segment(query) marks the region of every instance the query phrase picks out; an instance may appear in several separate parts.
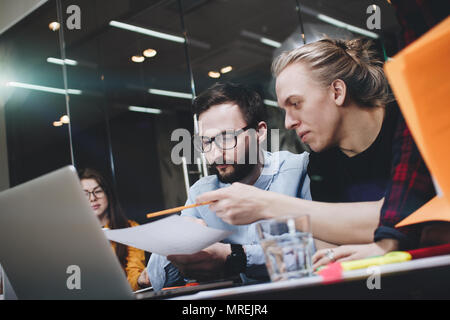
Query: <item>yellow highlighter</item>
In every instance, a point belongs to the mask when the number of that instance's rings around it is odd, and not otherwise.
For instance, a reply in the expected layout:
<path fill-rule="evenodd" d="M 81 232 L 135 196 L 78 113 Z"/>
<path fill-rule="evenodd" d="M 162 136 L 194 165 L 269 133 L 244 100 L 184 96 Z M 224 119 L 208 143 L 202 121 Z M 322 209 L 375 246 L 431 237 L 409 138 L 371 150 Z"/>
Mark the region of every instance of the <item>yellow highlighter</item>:
<path fill-rule="evenodd" d="M 375 266 L 403 262 L 411 260 L 412 256 L 408 252 L 400 251 L 394 251 L 382 256 L 375 257 L 358 260 L 352 261 L 341 262 L 341 266 L 343 271 L 347 271 L 352 270 L 367 268 L 371 266 Z"/>

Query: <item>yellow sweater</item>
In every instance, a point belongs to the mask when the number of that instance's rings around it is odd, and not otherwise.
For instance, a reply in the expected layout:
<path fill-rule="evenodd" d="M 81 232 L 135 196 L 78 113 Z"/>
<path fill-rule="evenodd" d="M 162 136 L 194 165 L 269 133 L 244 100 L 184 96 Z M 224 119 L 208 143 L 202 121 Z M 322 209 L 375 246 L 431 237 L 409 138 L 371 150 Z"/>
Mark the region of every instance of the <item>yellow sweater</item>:
<path fill-rule="evenodd" d="M 127 262 L 125 270 L 127 277 L 127 279 L 133 291 L 139 290 L 140 289 L 138 285 L 138 279 L 140 275 L 145 268 L 145 255 L 144 251 L 133 247 L 128 246 L 128 251 Z M 131 227 L 139 226 L 139 224 L 132 220 L 128 220 Z M 116 243 L 111 241 L 112 248 L 116 251 Z"/>

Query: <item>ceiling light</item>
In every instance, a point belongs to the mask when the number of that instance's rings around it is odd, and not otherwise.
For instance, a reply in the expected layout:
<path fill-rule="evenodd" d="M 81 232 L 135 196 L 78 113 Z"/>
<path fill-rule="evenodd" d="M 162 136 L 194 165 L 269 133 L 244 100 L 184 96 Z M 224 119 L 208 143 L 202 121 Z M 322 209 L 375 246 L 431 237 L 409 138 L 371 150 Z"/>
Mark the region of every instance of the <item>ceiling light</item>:
<path fill-rule="evenodd" d="M 68 124 L 69 122 L 69 117 L 67 115 L 63 115 L 60 119 L 60 123 L 61 122 L 65 124 Z"/>
<path fill-rule="evenodd" d="M 163 90 L 157 89 L 152 89 L 152 88 L 147 91 L 151 94 L 160 95 L 187 99 L 192 99 L 192 94 L 188 93 L 172 91 Z"/>
<path fill-rule="evenodd" d="M 48 63 L 51 63 L 60 65 L 64 65 L 64 64 L 72 66 L 76 66 L 78 63 L 77 61 L 69 59 L 64 59 L 64 60 L 52 57 L 48 57 L 47 60 Z"/>
<path fill-rule="evenodd" d="M 144 56 L 148 58 L 154 57 L 157 53 L 157 51 L 153 49 L 146 49 L 143 53 Z"/>
<path fill-rule="evenodd" d="M 263 103 L 269 106 L 278 107 L 278 105 L 277 101 L 270 100 L 266 99 L 265 100 L 264 98 Z"/>
<path fill-rule="evenodd" d="M 162 112 L 162 110 L 154 108 L 143 107 L 135 106 L 130 106 L 127 108 L 131 111 L 147 113 L 156 114 L 161 114 Z"/>
<path fill-rule="evenodd" d="M 59 127 L 63 125 L 64 124 L 60 121 L 54 121 L 53 124 L 54 127 Z"/>
<path fill-rule="evenodd" d="M 66 90 L 64 89 L 50 87 L 37 85 L 30 84 L 17 82 L 7 82 L 6 85 L 8 86 L 22 88 L 40 91 L 53 93 L 62 94 L 66 94 Z M 83 91 L 76 89 L 67 89 L 67 93 L 70 94 L 77 95 L 81 95 Z"/>
<path fill-rule="evenodd" d="M 184 43 L 185 39 L 181 37 L 148 29 L 128 24 L 112 20 L 114 21 L 109 21 L 109 25 L 114 27 L 119 28 L 126 30 L 143 34 L 150 36 L 159 38 L 163 39 L 180 43 Z"/>
<path fill-rule="evenodd" d="M 241 35 L 258 41 L 267 45 L 277 48 L 281 47 L 282 44 L 281 43 L 268 38 L 264 37 L 263 36 L 246 30 L 242 30 L 241 33 Z"/>
<path fill-rule="evenodd" d="M 317 18 L 320 20 L 335 26 L 338 27 L 346 29 L 352 32 L 356 33 L 375 39 L 379 38 L 379 35 L 373 32 L 354 26 L 338 20 L 328 16 L 319 13 L 318 15 L 317 13 Z"/>
<path fill-rule="evenodd" d="M 232 71 L 233 67 L 232 69 L 232 66 L 228 66 L 224 67 L 219 71 L 223 74 L 227 73 L 231 71 Z"/>
<path fill-rule="evenodd" d="M 56 22 L 51 22 L 49 25 L 49 29 L 53 31 L 55 31 L 59 30 L 60 26 L 60 23 Z"/>
<path fill-rule="evenodd" d="M 221 75 L 219 72 L 211 71 L 209 73 L 208 71 L 208 76 L 212 78 L 219 78 Z"/>
<path fill-rule="evenodd" d="M 267 45 L 277 48 L 281 47 L 281 43 L 264 37 L 262 37 L 260 38 L 260 42 L 261 42 Z"/>
<path fill-rule="evenodd" d="M 136 63 L 142 63 L 145 59 L 145 57 L 143 56 L 137 55 L 133 55 L 135 56 L 132 56 L 131 60 Z"/>

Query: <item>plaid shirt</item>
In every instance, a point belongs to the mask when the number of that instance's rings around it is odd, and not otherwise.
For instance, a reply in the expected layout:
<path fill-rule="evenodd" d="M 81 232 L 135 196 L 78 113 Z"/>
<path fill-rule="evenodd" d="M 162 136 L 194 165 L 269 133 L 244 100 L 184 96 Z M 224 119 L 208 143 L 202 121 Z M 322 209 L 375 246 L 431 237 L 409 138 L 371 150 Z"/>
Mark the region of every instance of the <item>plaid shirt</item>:
<path fill-rule="evenodd" d="M 447 17 L 448 13 L 448 2 L 441 0 L 391 0 L 390 2 L 395 8 L 398 21 L 402 28 L 402 36 L 400 40 L 399 47 L 402 48 L 408 45 L 425 33 L 431 28 Z"/>
<path fill-rule="evenodd" d="M 381 210 L 379 227 L 375 230 L 375 241 L 387 238 L 391 238 L 399 240 L 401 249 L 405 249 L 416 247 L 420 239 L 421 226 L 411 226 L 398 229 L 394 229 L 396 224 L 415 211 L 431 199 L 435 194 L 434 186 L 429 172 L 412 137 L 410 132 L 402 116 L 400 116 L 394 137 L 392 148 L 392 164 L 391 179 L 388 184 L 386 190 L 384 203 Z"/>
<path fill-rule="evenodd" d="M 400 118 L 393 142 L 392 178 L 388 185 L 383 206 L 381 210 L 379 226 L 375 232 L 375 241 L 387 238 L 393 238 L 399 240 L 401 249 L 417 247 L 420 237 L 421 225 L 410 226 L 398 229 L 393 228 L 396 224 L 430 200 L 435 194 L 434 186 L 427 168 L 402 117 Z M 446 1 L 434 0 L 391 0 L 390 3 L 395 7 L 398 20 L 402 28 L 402 38 L 399 47 L 404 47 L 411 43 L 447 16 Z"/>

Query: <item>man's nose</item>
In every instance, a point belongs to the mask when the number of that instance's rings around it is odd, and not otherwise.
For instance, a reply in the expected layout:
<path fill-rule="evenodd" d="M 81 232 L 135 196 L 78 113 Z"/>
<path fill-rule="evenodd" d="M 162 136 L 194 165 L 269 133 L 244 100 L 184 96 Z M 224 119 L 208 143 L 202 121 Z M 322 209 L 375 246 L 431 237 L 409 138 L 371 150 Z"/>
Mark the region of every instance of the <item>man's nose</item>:
<path fill-rule="evenodd" d="M 292 116 L 289 112 L 286 112 L 285 119 L 285 128 L 289 130 L 294 129 L 295 129 L 300 125 L 301 121 L 298 120 L 293 117 Z"/>
<path fill-rule="evenodd" d="M 221 164 L 223 161 L 224 156 L 223 154 L 223 150 L 220 148 L 214 143 L 212 143 L 211 148 L 211 149 L 207 154 L 208 162 L 211 163 L 216 163 Z"/>

